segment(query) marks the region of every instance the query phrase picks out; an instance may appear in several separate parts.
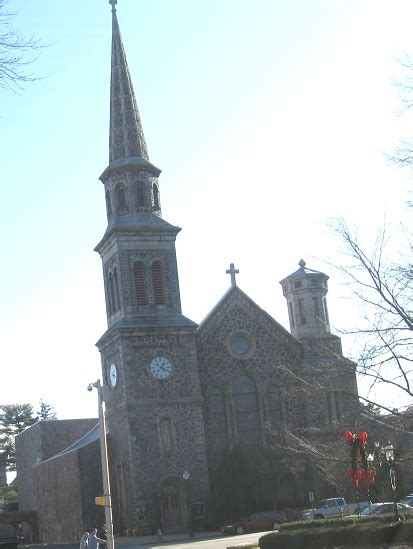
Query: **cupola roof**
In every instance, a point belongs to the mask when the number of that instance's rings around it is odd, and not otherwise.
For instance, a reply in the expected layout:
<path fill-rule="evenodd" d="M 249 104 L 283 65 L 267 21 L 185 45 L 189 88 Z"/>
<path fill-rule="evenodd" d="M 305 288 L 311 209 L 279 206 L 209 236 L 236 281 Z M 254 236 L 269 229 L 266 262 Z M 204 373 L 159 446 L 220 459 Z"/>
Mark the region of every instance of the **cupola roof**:
<path fill-rule="evenodd" d="M 328 279 L 328 277 L 326 274 L 316 270 L 311 269 L 306 266 L 306 262 L 302 259 L 301 258 L 298 264 L 299 264 L 299 269 L 286 277 L 286 279 L 301 277 L 308 275 L 320 275 Z"/>

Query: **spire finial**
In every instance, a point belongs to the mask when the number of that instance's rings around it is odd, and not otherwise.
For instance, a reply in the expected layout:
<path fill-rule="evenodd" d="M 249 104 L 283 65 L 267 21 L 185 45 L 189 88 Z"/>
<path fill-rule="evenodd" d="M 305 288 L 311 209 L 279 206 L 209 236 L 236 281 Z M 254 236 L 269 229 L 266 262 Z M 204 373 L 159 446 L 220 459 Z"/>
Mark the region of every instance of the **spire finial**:
<path fill-rule="evenodd" d="M 239 270 L 235 269 L 234 264 L 235 263 L 230 263 L 230 269 L 228 270 L 226 270 L 226 274 L 230 274 L 231 278 L 231 286 L 234 287 L 236 286 L 236 274 L 239 274 Z"/>
<path fill-rule="evenodd" d="M 117 0 L 109 0 L 109 2 L 112 6 L 112 12 L 116 11 L 116 8 Z"/>
<path fill-rule="evenodd" d="M 306 263 L 303 259 L 300 259 L 299 264 L 300 268 L 304 269 L 303 268 L 305 267 Z"/>

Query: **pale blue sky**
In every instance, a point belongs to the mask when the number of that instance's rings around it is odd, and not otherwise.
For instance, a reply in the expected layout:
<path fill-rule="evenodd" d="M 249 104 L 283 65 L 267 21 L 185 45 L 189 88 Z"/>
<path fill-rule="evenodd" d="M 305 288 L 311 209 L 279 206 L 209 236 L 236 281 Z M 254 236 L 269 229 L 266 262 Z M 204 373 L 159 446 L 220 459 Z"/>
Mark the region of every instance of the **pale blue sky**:
<path fill-rule="evenodd" d="M 397 59 L 404 50 L 413 54 L 413 6 L 410 1 L 292 0 L 207 0 L 118 0 L 118 17 L 152 162 L 163 170 L 160 181 L 163 218 L 184 228 L 177 239 L 183 313 L 199 323 L 230 285 L 225 271 L 232 260 L 240 270 L 239 287 L 280 322 L 287 326 L 287 312 L 278 281 L 295 270 L 302 256 L 310 267 L 330 274 L 329 308 L 332 322 L 338 329 L 353 326 L 358 314 L 349 300 L 339 274 L 324 262 L 340 263 L 337 243 L 326 227 L 330 217 L 343 216 L 369 237 L 386 216 L 390 224 L 405 216 L 404 205 L 411 182 L 409 172 L 399 172 L 387 164 L 383 156 L 411 127 L 409 118 L 395 118 L 398 99 L 391 82 L 400 71 Z M 0 143 L 2 154 L 3 211 L 1 218 L 3 260 L 0 275 L 4 301 L 2 309 L 3 363 L 10 382 L 1 386 L 0 402 L 37 401 L 41 398 L 54 405 L 60 418 L 79 417 L 94 414 L 96 399 L 84 387 L 100 375 L 100 357 L 94 344 L 106 328 L 106 322 L 100 258 L 93 250 L 106 228 L 103 187 L 98 178 L 108 163 L 108 136 L 111 18 L 108 0 L 9 0 L 10 11 L 18 11 L 14 26 L 25 35 L 33 33 L 48 45 L 32 69 L 46 78 L 26 87 L 21 95 L 0 90 Z"/>

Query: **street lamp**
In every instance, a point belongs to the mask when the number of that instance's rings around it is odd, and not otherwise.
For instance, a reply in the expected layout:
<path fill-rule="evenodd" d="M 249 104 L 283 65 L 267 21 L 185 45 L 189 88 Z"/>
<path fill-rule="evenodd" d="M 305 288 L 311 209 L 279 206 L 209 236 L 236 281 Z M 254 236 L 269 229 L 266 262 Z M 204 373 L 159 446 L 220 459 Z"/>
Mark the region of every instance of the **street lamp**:
<path fill-rule="evenodd" d="M 106 385 L 101 386 L 100 378 L 97 381 L 88 385 L 87 390 L 92 391 L 95 387 L 98 392 L 98 407 L 99 417 L 100 439 L 101 458 L 103 487 L 105 504 L 105 519 L 107 535 L 107 549 L 114 549 L 113 523 L 112 520 L 112 509 L 110 487 L 107 446 L 106 435 L 106 425 L 105 416 L 103 408 L 104 396 Z"/>
<path fill-rule="evenodd" d="M 384 447 L 384 451 L 386 459 L 386 461 L 388 461 L 389 462 L 394 460 L 394 449 L 391 443 L 389 442 L 387 446 Z"/>
<path fill-rule="evenodd" d="M 194 537 L 193 523 L 192 508 L 192 504 L 190 490 L 189 482 L 190 476 L 190 474 L 187 470 L 183 472 L 182 477 L 184 479 L 186 488 L 186 497 L 188 513 L 189 529 L 189 537 Z"/>
<path fill-rule="evenodd" d="M 396 520 L 399 520 L 399 516 L 396 495 L 396 479 L 394 467 L 395 459 L 394 453 L 394 449 L 391 443 L 388 443 L 384 448 L 384 452 L 387 466 L 389 470 L 390 485 L 391 485 L 393 499 L 395 516 Z"/>
<path fill-rule="evenodd" d="M 382 447 L 378 441 L 374 443 L 375 448 L 374 455 L 370 454 L 367 459 L 372 458 L 372 462 L 376 456 L 379 466 L 383 467 L 389 471 L 389 476 L 393 502 L 394 506 L 394 514 L 397 521 L 400 520 L 399 516 L 396 493 L 396 476 L 394 467 L 395 461 L 394 449 L 391 443 L 389 441 L 386 446 Z"/>
<path fill-rule="evenodd" d="M 374 464 L 375 457 L 373 453 L 367 455 L 368 470 L 373 471 L 373 482 L 375 481 L 375 477 Z M 368 484 L 368 491 L 369 513 L 369 517 L 371 513 L 371 499 L 370 484 Z M 359 518 L 360 520 L 360 516 L 359 514 Z"/>

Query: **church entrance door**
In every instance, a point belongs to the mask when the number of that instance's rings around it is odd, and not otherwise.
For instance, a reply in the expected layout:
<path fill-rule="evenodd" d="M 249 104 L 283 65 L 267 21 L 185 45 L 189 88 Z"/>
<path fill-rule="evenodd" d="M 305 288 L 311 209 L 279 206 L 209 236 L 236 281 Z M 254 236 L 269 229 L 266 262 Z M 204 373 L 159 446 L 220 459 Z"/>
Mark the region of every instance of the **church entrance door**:
<path fill-rule="evenodd" d="M 162 508 L 162 514 L 163 530 L 166 532 L 178 532 L 184 529 L 182 514 L 182 494 L 177 483 L 169 481 L 162 486 L 161 504 Z"/>

